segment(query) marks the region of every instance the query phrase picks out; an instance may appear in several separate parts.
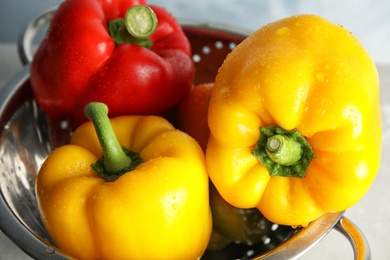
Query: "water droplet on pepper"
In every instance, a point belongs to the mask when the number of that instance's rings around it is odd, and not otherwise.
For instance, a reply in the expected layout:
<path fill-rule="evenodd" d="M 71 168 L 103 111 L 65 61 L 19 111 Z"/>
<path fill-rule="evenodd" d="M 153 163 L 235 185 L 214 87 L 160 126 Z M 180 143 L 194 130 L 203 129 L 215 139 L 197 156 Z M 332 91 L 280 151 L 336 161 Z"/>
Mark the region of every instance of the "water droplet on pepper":
<path fill-rule="evenodd" d="M 316 76 L 317 80 L 324 83 L 324 82 L 328 82 L 328 78 L 327 74 L 323 72 L 318 72 Z"/>
<path fill-rule="evenodd" d="M 279 28 L 276 32 L 276 34 L 282 36 L 289 35 L 291 31 L 288 27 L 283 27 Z"/>

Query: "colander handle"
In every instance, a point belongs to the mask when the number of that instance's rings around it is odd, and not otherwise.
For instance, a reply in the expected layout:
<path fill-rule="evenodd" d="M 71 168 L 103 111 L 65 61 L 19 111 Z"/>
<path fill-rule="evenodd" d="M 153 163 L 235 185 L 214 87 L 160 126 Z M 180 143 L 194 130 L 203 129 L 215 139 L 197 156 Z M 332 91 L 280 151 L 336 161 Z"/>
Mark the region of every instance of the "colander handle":
<path fill-rule="evenodd" d="M 371 259 L 371 253 L 369 244 L 367 240 L 361 230 L 352 222 L 347 218 L 344 216 L 340 218 L 340 219 L 335 226 L 335 229 L 342 233 L 350 242 L 353 248 L 354 256 L 355 256 L 355 260 L 367 260 Z"/>
<path fill-rule="evenodd" d="M 294 260 L 298 259 L 306 253 L 325 237 L 333 228 L 342 233 L 349 241 L 353 247 L 354 257 L 355 260 L 371 260 L 371 253 L 369 244 L 361 230 L 345 217 L 343 215 L 344 211 L 340 213 L 330 213 L 326 214 L 309 224 L 309 226 L 298 231 L 276 247 L 268 251 L 262 255 L 253 259 L 254 260 Z"/>
<path fill-rule="evenodd" d="M 38 33 L 45 25 L 49 23 L 58 7 L 54 7 L 44 12 L 38 16 L 25 27 L 20 36 L 18 40 L 18 44 L 17 45 L 19 58 L 24 66 L 25 65 L 31 62 L 33 58 L 34 53 L 33 48 L 33 42 L 35 38 Z"/>

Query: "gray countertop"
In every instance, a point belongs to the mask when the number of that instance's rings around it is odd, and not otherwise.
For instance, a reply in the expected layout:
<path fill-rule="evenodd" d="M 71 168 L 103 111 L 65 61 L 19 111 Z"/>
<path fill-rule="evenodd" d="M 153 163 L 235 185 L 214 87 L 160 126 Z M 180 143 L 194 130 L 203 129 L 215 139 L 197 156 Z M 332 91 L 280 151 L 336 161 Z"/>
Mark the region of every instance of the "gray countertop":
<path fill-rule="evenodd" d="M 390 231 L 390 226 L 386 224 L 390 221 L 390 207 L 387 205 L 390 200 L 390 176 L 389 172 L 390 166 L 390 148 L 383 145 L 382 161 L 381 166 L 376 179 L 371 188 L 363 199 L 347 211 L 345 215 L 357 225 L 363 232 L 370 243 L 372 254 L 372 259 L 379 260 L 390 259 L 390 248 L 386 240 Z M 364 43 L 369 47 L 376 59 L 381 82 L 381 100 L 383 128 L 383 144 L 390 144 L 390 57 L 388 52 L 381 55 L 380 50 L 377 50 L 374 43 L 368 39 L 364 39 Z M 322 241 L 300 259 L 331 259 L 336 260 L 353 259 L 353 253 L 352 248 L 346 238 L 336 231 L 331 231 Z M 16 74 L 23 67 L 19 62 L 15 44 L 11 43 L 4 44 L 0 40 L 0 88 Z M 0 231 L 0 259 L 31 259 L 22 251 Z M 174 12 L 180 8 L 185 9 L 181 6 L 176 6 L 172 3 L 169 8 Z M 383 38 L 385 42 L 390 40 L 379 35 L 376 40 Z M 260 22 L 250 26 L 254 27 L 261 26 Z M 387 35 L 389 35 L 390 26 L 387 26 Z M 270 22 L 276 17 L 268 18 Z M 281 15 L 288 15 L 287 12 Z M 217 22 L 224 22 L 221 19 Z M 388 5 L 389 2 L 384 2 Z M 244 21 L 241 22 L 245 25 Z"/>

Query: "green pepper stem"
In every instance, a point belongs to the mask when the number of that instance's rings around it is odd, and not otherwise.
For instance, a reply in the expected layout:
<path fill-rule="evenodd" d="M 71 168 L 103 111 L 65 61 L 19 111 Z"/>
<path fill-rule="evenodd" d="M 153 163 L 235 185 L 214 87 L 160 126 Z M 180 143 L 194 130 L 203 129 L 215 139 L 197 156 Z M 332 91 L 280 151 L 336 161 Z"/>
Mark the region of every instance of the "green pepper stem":
<path fill-rule="evenodd" d="M 158 22 L 157 17 L 153 10 L 148 6 L 141 5 L 137 5 L 128 9 L 124 19 L 120 18 L 110 21 L 109 22 L 109 31 L 112 38 L 116 44 L 128 43 L 132 43 L 140 45 L 149 49 L 153 43 L 147 38 L 156 30 Z"/>
<path fill-rule="evenodd" d="M 84 112 L 87 118 L 91 120 L 93 124 L 103 152 L 104 164 L 104 169 L 106 173 L 111 174 L 117 174 L 125 169 L 129 168 L 132 163 L 132 159 L 125 153 L 116 136 L 109 119 L 108 114 L 108 107 L 104 103 L 96 102 L 90 102 L 85 108 Z"/>
<path fill-rule="evenodd" d="M 157 26 L 157 18 L 155 13 L 150 7 L 141 5 L 137 5 L 132 7 L 127 10 L 125 18 L 125 24 L 128 31 L 131 35 L 137 38 L 142 39 L 149 37 L 155 30 Z"/>
<path fill-rule="evenodd" d="M 260 137 L 252 153 L 267 169 L 271 176 L 294 177 L 303 178 L 310 163 L 315 158 L 315 154 L 307 141 L 297 130 L 286 130 L 276 126 L 269 127 L 260 127 Z"/>
<path fill-rule="evenodd" d="M 295 163 L 300 160 L 302 152 L 300 145 L 295 141 L 288 137 L 283 135 L 275 135 L 267 139 L 266 147 L 266 151 L 269 157 L 275 162 L 285 166 L 289 166 Z"/>

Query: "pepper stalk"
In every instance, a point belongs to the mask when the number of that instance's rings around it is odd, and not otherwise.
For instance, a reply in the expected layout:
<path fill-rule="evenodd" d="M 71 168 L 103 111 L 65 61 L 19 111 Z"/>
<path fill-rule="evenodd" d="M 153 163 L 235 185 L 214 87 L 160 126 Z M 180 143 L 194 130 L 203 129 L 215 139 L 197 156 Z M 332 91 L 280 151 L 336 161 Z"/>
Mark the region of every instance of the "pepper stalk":
<path fill-rule="evenodd" d="M 108 117 L 108 108 L 106 104 L 99 102 L 92 102 L 87 104 L 84 110 L 85 116 L 93 123 L 103 154 L 101 158 L 96 163 L 90 166 L 97 172 L 97 174 L 107 181 L 113 181 L 115 180 L 125 173 L 134 170 L 143 161 L 139 154 L 129 150 L 120 144 L 116 136 Z"/>
<path fill-rule="evenodd" d="M 270 127 L 261 127 L 260 130 L 261 136 L 252 153 L 268 170 L 271 176 L 296 177 L 303 178 L 310 163 L 315 157 L 315 155 L 305 138 L 301 136 L 297 130 L 286 130 L 276 126 Z"/>
<path fill-rule="evenodd" d="M 116 44 L 129 43 L 134 43 L 142 46 L 148 48 L 150 48 L 154 43 L 147 38 L 157 29 L 158 20 L 156 15 L 150 6 L 138 5 L 130 8 L 127 11 L 124 19 L 120 18 L 109 21 L 109 32 L 112 38 Z"/>

